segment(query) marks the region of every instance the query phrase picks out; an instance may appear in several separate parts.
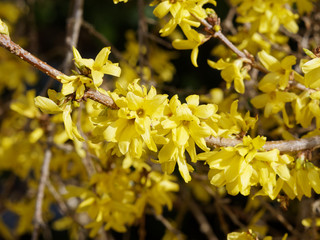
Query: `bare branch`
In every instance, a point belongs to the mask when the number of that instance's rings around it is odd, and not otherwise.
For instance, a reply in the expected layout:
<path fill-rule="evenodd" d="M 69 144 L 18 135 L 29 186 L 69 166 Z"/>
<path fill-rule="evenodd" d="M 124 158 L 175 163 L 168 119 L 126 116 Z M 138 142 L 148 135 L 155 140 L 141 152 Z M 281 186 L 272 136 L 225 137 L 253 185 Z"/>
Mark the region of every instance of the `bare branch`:
<path fill-rule="evenodd" d="M 305 139 L 289 140 L 271 141 L 267 141 L 263 148 L 267 151 L 274 149 L 279 149 L 280 152 L 294 152 L 306 150 L 319 148 L 320 146 L 320 136 L 313 136 L 315 137 L 303 138 Z M 233 147 L 237 145 L 238 144 L 242 143 L 242 140 L 238 139 L 229 139 L 225 138 L 213 137 L 212 136 L 208 138 L 207 137 L 206 142 L 209 147 L 229 147 L 227 146 Z"/>
<path fill-rule="evenodd" d="M 63 71 L 69 74 L 70 70 L 72 61 L 73 54 L 72 47 L 77 47 L 81 26 L 83 13 L 83 8 L 84 0 L 74 0 L 73 3 L 73 8 L 72 15 L 68 18 L 67 23 L 67 34 L 66 39 L 67 49 L 67 53 L 64 62 L 63 67 Z"/>
<path fill-rule="evenodd" d="M 54 68 L 36 57 L 29 52 L 20 47 L 20 46 L 12 41 L 11 41 L 10 37 L 4 34 L 0 34 L 0 46 L 3 47 L 9 51 L 13 54 L 19 57 L 47 75 L 51 77 L 60 82 L 62 80 L 58 79 L 58 76 L 66 75 L 65 74 Z M 118 108 L 112 98 L 99 92 L 95 90 L 90 89 L 84 94 L 84 98 L 89 98 L 102 104 L 112 109 L 116 109 Z"/>
<path fill-rule="evenodd" d="M 52 156 L 52 152 L 51 150 L 53 138 L 52 132 L 51 130 L 48 134 L 47 146 L 45 150 L 42 167 L 41 172 L 41 176 L 38 188 L 34 217 L 33 222 L 34 220 L 34 227 L 32 235 L 32 240 L 36 240 L 38 239 L 40 230 L 45 224 L 42 217 L 42 211 L 44 195 L 45 187 L 49 177 L 49 174 L 50 164 Z"/>
<path fill-rule="evenodd" d="M 187 202 L 188 202 L 191 211 L 198 222 L 200 227 L 201 232 L 205 234 L 209 240 L 218 240 L 218 239 L 214 233 L 206 217 L 199 207 L 193 200 L 194 199 L 189 198 Z"/>
<path fill-rule="evenodd" d="M 11 41 L 10 37 L 4 34 L 0 34 L 0 45 L 9 51 L 13 54 L 19 57 L 33 66 L 43 72 L 47 75 L 57 80 L 57 76 L 63 75 L 63 73 L 62 73 L 36 57 L 27 51 L 22 48 L 17 44 L 12 41 Z"/>
<path fill-rule="evenodd" d="M 154 210 L 152 210 L 152 212 L 156 219 L 162 223 L 166 228 L 167 229 L 171 232 L 176 235 L 177 239 L 182 240 L 183 238 L 183 234 L 176 228 L 162 215 L 160 215 L 156 214 Z"/>

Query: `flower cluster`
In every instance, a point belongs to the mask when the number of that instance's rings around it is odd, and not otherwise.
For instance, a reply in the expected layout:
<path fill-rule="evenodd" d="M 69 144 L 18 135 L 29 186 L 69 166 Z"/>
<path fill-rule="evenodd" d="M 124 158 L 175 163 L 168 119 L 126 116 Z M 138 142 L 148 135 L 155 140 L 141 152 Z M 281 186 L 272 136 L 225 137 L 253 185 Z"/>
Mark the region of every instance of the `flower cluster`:
<path fill-rule="evenodd" d="M 162 27 L 160 31 L 162 37 L 167 36 L 173 33 L 178 25 L 182 30 L 187 39 L 175 39 L 172 44 L 177 49 L 192 49 L 191 58 L 193 65 L 197 67 L 197 61 L 199 46 L 204 43 L 206 39 L 205 35 L 196 31 L 193 27 L 197 28 L 201 25 L 199 19 L 204 19 L 208 16 L 208 12 L 214 12 L 213 9 L 205 9 L 202 7 L 206 4 L 211 4 L 216 5 L 216 0 L 207 0 L 203 1 L 195 0 L 169 1 L 171 0 L 160 1 L 156 0 L 150 5 L 157 5 L 153 12 L 156 17 L 160 18 L 164 18 L 168 14 L 170 14 L 170 19 L 165 26 Z"/>
<path fill-rule="evenodd" d="M 85 212 L 90 216 L 90 221 L 85 227 L 91 229 L 90 234 L 91 237 L 95 237 L 102 226 L 106 230 L 112 229 L 121 232 L 125 232 L 128 225 L 132 225 L 136 219 L 141 217 L 147 205 L 152 206 L 155 210 L 157 214 L 161 214 L 164 204 L 170 209 L 172 208 L 173 192 L 179 191 L 179 187 L 174 181 L 175 177 L 166 176 L 154 171 L 150 172 L 145 170 L 140 172 L 134 171 L 120 167 L 106 173 L 97 173 L 91 177 L 90 184 L 87 188 L 69 185 L 67 188 L 68 193 L 64 196 L 67 198 L 76 197 L 80 197 L 82 201 L 77 208 L 79 212 Z"/>

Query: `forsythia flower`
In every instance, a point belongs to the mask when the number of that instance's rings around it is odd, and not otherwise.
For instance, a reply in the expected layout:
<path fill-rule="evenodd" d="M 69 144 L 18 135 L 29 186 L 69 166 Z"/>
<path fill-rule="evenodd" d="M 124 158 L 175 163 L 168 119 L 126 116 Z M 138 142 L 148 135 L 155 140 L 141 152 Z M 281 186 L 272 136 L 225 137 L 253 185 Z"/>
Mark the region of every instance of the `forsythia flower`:
<path fill-rule="evenodd" d="M 213 0 L 204 0 L 206 1 L 192 0 L 172 1 L 168 0 L 160 1 L 155 0 L 151 5 L 155 5 L 158 4 L 156 8 L 155 8 L 153 12 L 155 16 L 159 18 L 163 18 L 170 12 L 172 17 L 169 21 L 160 31 L 162 36 L 167 36 L 171 34 L 178 24 L 185 23 L 192 26 L 196 27 L 200 27 L 200 22 L 195 19 L 192 14 L 196 16 L 201 19 L 208 17 L 205 11 L 202 7 L 204 4 L 209 3 L 216 5 L 216 2 Z"/>
<path fill-rule="evenodd" d="M 312 93 L 308 91 L 303 91 L 296 99 L 293 103 L 293 106 L 295 113 L 296 122 L 302 125 L 302 127 L 306 128 L 310 126 L 312 122 L 313 119 L 316 118 L 316 125 L 318 129 L 320 126 L 320 109 L 319 105 L 320 101 L 320 96 L 319 91 Z"/>
<path fill-rule="evenodd" d="M 117 111 L 118 119 L 108 125 L 104 132 L 105 140 L 113 142 L 117 142 L 121 153 L 125 154 L 129 152 L 131 156 L 138 158 L 141 156 L 143 143 L 144 142 L 150 150 L 156 152 L 157 148 L 154 139 L 155 131 L 152 131 L 151 126 L 155 118 L 159 118 L 163 109 L 167 102 L 167 95 L 161 95 L 157 94 L 155 89 L 153 86 L 148 93 L 145 87 L 141 88 L 137 83 L 132 83 L 132 90 L 127 93 L 125 97 L 120 97 L 114 93 L 111 95 L 114 99 L 115 102 L 120 109 L 115 111 Z"/>
<path fill-rule="evenodd" d="M 264 115 L 267 119 L 270 115 L 278 113 L 280 111 L 282 111 L 284 121 L 288 127 L 289 125 L 290 127 L 288 116 L 285 107 L 285 103 L 287 102 L 291 102 L 297 98 L 298 97 L 294 94 L 296 93 L 284 92 L 276 90 L 263 94 L 259 95 L 250 100 L 252 104 L 253 104 L 255 108 L 264 108 Z"/>
<path fill-rule="evenodd" d="M 9 31 L 7 26 L 0 18 L 0 34 L 2 34 L 9 35 Z"/>
<path fill-rule="evenodd" d="M 208 152 L 209 148 L 206 146 L 205 137 L 209 137 L 211 133 L 209 126 L 203 121 L 213 116 L 217 110 L 216 105 L 211 104 L 199 106 L 199 96 L 195 95 L 192 95 L 186 98 L 187 103 L 181 104 L 176 95 L 171 98 L 169 104 L 169 108 L 166 110 L 169 117 L 161 122 L 162 127 L 165 129 L 170 129 L 171 131 L 169 135 L 170 142 L 162 147 L 162 148 L 159 152 L 159 161 L 162 165 L 163 170 L 169 174 L 173 172 L 176 163 L 178 163 L 179 171 L 186 182 L 192 180 L 188 171 L 192 171 L 192 167 L 187 162 L 184 153 L 187 150 L 193 162 L 197 161 L 196 154 L 195 144 L 203 150 Z"/>
<path fill-rule="evenodd" d="M 63 121 L 64 121 L 65 129 L 67 134 L 70 139 L 74 140 L 79 139 L 77 140 L 83 141 L 82 137 L 78 131 L 76 126 L 71 117 L 72 109 L 72 103 L 73 102 L 69 101 L 64 102 L 66 97 L 61 94 L 49 89 L 48 92 L 49 98 L 39 96 L 34 99 L 35 103 L 36 106 L 41 109 L 42 112 L 49 114 L 55 114 L 62 113 Z M 59 105 L 56 103 L 58 101 Z"/>
<path fill-rule="evenodd" d="M 318 88 L 320 87 L 320 58 L 317 57 L 304 63 L 301 68 L 302 68 L 303 73 L 305 73 L 304 80 L 305 78 L 305 82 L 304 83 L 306 87 L 313 88 L 313 89 Z"/>
<path fill-rule="evenodd" d="M 130 169 L 116 168 L 106 173 L 97 173 L 91 177 L 90 186 L 95 190 L 72 186 L 67 186 L 68 194 L 64 197 L 68 198 L 74 196 L 79 197 L 83 200 L 79 205 L 77 210 L 80 212 L 85 212 L 90 216 L 91 222 L 85 226 L 91 229 L 90 233 L 90 237 L 94 237 L 102 226 L 106 230 L 113 229 L 119 232 L 126 232 L 126 225 L 131 225 L 137 219 L 141 217 L 147 205 L 151 205 L 155 210 L 157 214 L 161 214 L 163 205 L 167 205 L 171 210 L 173 197 L 172 192 L 179 191 L 179 186 L 173 181 L 175 177 L 166 176 L 154 171 L 149 173 L 144 171 L 140 172 L 136 171 L 130 172 Z"/>
<path fill-rule="evenodd" d="M 258 239 L 257 234 L 253 233 L 254 232 L 250 229 L 246 232 L 233 232 L 228 234 L 227 236 L 227 240 L 254 240 Z M 262 239 L 263 240 L 272 240 L 273 238 L 269 236 L 267 236 Z M 287 238 L 287 234 L 285 234 L 282 238 L 282 240 L 286 240 Z"/>
<path fill-rule="evenodd" d="M 249 195 L 251 187 L 256 185 L 259 183 L 262 187 L 263 191 L 273 199 L 276 197 L 278 192 L 274 190 L 276 187 L 276 176 L 286 181 L 291 177 L 287 165 L 290 161 L 287 160 L 280 157 L 279 150 L 276 149 L 266 152 L 262 148 L 267 138 L 259 136 L 253 139 L 248 136 L 244 136 L 242 144 L 239 144 L 234 147 L 223 147 L 218 150 L 205 153 L 201 153 L 198 155 L 199 159 L 206 160 L 210 168 L 209 175 L 210 183 L 218 187 L 226 186 L 226 188 L 229 194 L 234 195 L 240 193 L 243 195 Z"/>
<path fill-rule="evenodd" d="M 111 51 L 110 52 L 110 47 L 104 47 L 98 54 L 95 59 L 96 60 L 90 59 L 83 59 L 80 54 L 76 48 L 73 48 L 74 60 L 77 67 L 80 71 L 82 73 L 91 77 L 92 77 L 93 81 L 93 85 L 97 88 L 102 84 L 104 74 L 106 74 L 118 77 L 120 76 L 121 70 L 117 63 L 112 63 L 108 58 Z"/>
<path fill-rule="evenodd" d="M 166 0 L 162 1 L 156 0 L 150 5 L 157 5 L 153 12 L 155 16 L 159 18 L 163 18 L 170 12 L 172 18 L 168 22 L 160 31 L 162 37 L 167 36 L 171 34 L 175 29 L 179 25 L 187 38 L 187 40 L 175 39 L 172 44 L 174 48 L 179 49 L 192 49 L 191 60 L 194 66 L 197 67 L 198 47 L 203 43 L 205 39 L 204 35 L 197 32 L 191 27 L 199 27 L 201 24 L 198 19 L 203 19 L 207 17 L 207 13 L 203 6 L 205 4 L 211 4 L 216 5 L 216 1 L 212 0 L 206 0 L 202 1 L 196 0 L 188 0 L 176 1 Z M 210 12 L 214 12 L 212 8 Z"/>
<path fill-rule="evenodd" d="M 183 31 L 187 37 L 187 40 L 185 40 L 177 39 L 173 41 L 172 46 L 177 49 L 192 49 L 191 57 L 191 61 L 194 66 L 198 68 L 197 59 L 199 50 L 198 47 L 204 42 L 204 38 L 205 38 L 203 34 L 199 33 L 190 27 L 190 25 L 185 24 L 181 24 L 181 27 Z"/>
<path fill-rule="evenodd" d="M 249 111 L 244 115 L 238 112 L 238 100 L 234 100 L 236 101 L 233 101 L 230 107 L 230 113 L 224 112 L 220 113 L 220 117 L 218 121 L 217 120 L 218 130 L 218 136 L 228 138 L 236 136 L 240 136 L 247 133 L 249 130 L 254 128 L 256 123 L 258 119 L 256 118 L 250 117 L 250 113 Z M 210 126 L 214 129 L 214 128 L 211 124 Z"/>
<path fill-rule="evenodd" d="M 257 28 L 257 32 L 263 33 L 268 35 L 274 38 L 274 34 L 276 34 L 282 24 L 288 31 L 295 33 L 298 31 L 298 26 L 295 21 L 299 16 L 291 11 L 286 6 L 286 0 L 270 0 L 266 1 L 260 0 L 232 0 L 232 4 L 238 5 L 237 10 L 240 16 L 237 19 L 238 22 L 243 23 L 250 23 Z"/>
<path fill-rule="evenodd" d="M 93 87 L 95 86 L 91 83 L 93 82 L 91 78 L 86 77 L 82 75 L 74 75 L 70 76 L 64 75 L 58 76 L 58 78 L 59 80 L 60 78 L 62 85 L 61 93 L 66 96 L 75 92 L 76 94 L 75 98 L 79 100 L 82 96 L 83 97 L 86 87 Z"/>
<path fill-rule="evenodd" d="M 218 62 L 214 62 L 210 60 L 208 60 L 208 62 L 209 66 L 215 69 L 222 70 L 221 73 L 222 78 L 226 81 L 227 85 L 227 89 L 231 87 L 231 83 L 234 82 L 234 87 L 236 91 L 240 93 L 244 93 L 245 89 L 243 80 L 246 79 L 246 80 L 250 79 L 250 77 L 248 73 L 248 69 L 244 67 L 244 60 L 242 59 L 237 59 L 233 61 L 224 61 L 224 60 L 220 58 Z"/>
<path fill-rule="evenodd" d="M 294 199 L 296 196 L 300 201 L 303 196 L 310 197 L 312 188 L 318 194 L 320 194 L 320 169 L 312 164 L 302 157 L 297 159 L 295 163 L 295 167 L 291 170 L 289 179 L 283 183 L 283 189 L 284 191 L 290 199 Z"/>
<path fill-rule="evenodd" d="M 296 57 L 294 56 L 289 56 L 285 57 L 280 63 L 277 59 L 266 52 L 262 51 L 258 53 L 259 60 L 266 68 L 266 69 L 270 71 L 270 73 L 268 73 L 263 77 L 258 86 L 261 91 L 265 92 L 269 92 L 273 91 L 277 89 L 284 90 L 287 86 L 289 82 L 289 78 L 291 73 L 293 72 L 292 67 L 296 62 Z"/>

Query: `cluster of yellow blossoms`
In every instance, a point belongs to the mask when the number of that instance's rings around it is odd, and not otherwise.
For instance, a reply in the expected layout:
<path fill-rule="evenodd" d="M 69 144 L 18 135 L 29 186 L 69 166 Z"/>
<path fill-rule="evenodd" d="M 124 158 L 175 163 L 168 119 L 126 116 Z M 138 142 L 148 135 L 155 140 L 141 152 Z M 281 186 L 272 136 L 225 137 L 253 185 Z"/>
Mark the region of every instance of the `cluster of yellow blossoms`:
<path fill-rule="evenodd" d="M 151 68 L 139 68 L 139 45 L 132 32 L 128 32 L 128 44 L 124 57 L 123 68 L 109 60 L 110 47 L 103 48 L 94 59 L 83 59 L 77 49 L 73 49 L 76 70 L 72 76 L 62 75 L 58 77 L 62 84 L 61 91 L 48 90 L 48 97 L 36 96 L 34 90 L 19 89 L 20 81 L 0 84 L 0 93 L 3 87 L 26 92 L 25 96 L 17 96 L 7 111 L 9 117 L 1 123 L 0 130 L 1 137 L 0 158 L 11 157 L 13 162 L 0 161 L 0 171 L 11 171 L 21 179 L 27 179 L 30 173 L 34 172 L 32 181 L 26 181 L 31 190 L 30 197 L 19 204 L 5 203 L 6 207 L 20 216 L 17 236 L 29 231 L 34 203 L 35 190 L 39 179 L 44 145 L 52 146 L 53 155 L 50 169 L 51 175 L 59 180 L 55 186 L 51 186 L 51 194 L 60 187 L 59 181 L 65 181 L 68 186 L 62 190 L 66 202 L 84 216 L 84 225 L 90 229 L 90 237 L 96 237 L 103 229 L 124 232 L 150 209 L 160 215 L 165 207 L 172 209 L 174 195 L 180 188 L 173 173 L 177 168 L 186 184 L 192 180 L 193 173 L 206 166 L 210 184 L 218 189 L 225 188 L 228 195 L 267 196 L 273 200 L 283 194 L 292 199 L 312 196 L 312 190 L 320 195 L 320 170 L 305 151 L 298 154 L 265 149 L 267 132 L 271 130 L 286 139 L 319 135 L 320 119 L 320 57 L 305 50 L 312 59 L 300 61 L 301 71 L 296 67 L 297 57 L 292 55 L 286 56 L 282 53 L 272 53 L 271 44 L 286 44 L 287 38 L 279 33 L 281 26 L 291 33 L 298 32 L 298 14 L 293 13 L 293 6 L 297 6 L 298 12 L 302 14 L 311 11 L 312 1 L 307 1 L 305 6 L 300 0 L 283 0 L 253 1 L 233 0 L 239 16 L 236 22 L 244 24 L 236 36 L 239 50 L 246 48 L 257 55 L 258 61 L 248 54 L 246 58 L 233 56 L 215 61 L 207 60 L 210 67 L 220 70 L 228 90 L 233 88 L 238 94 L 218 99 L 219 91 L 212 90 L 212 99 L 206 98 L 207 104 L 200 104 L 200 95 L 190 95 L 183 101 L 176 95 L 159 94 L 153 85 L 149 89 L 139 83 L 139 75 L 151 80 L 152 70 L 156 73 L 155 82 L 170 81 L 175 70 L 166 51 L 153 49 L 160 58 L 150 55 Z M 150 4 L 155 7 L 153 12 L 156 17 L 169 19 L 159 32 L 164 37 L 173 34 L 178 25 L 187 39 L 175 38 L 172 44 L 175 49 L 192 49 L 191 58 L 193 65 L 197 66 L 199 46 L 213 36 L 199 28 L 202 22 L 214 15 L 214 10 L 203 6 L 216 5 L 215 0 L 159 0 Z M 56 230 L 71 229 L 73 236 L 77 238 L 77 228 L 69 215 L 54 222 Z M 210 149 L 207 143 L 210 137 L 235 140 L 238 144 L 223 147 L 218 145 Z M 86 99 L 90 89 L 111 99 L 113 106 Z M 118 78 L 114 92 L 102 89 L 105 74 Z M 228 239 L 255 239 L 256 235 L 250 231 L 229 234 Z M 248 97 L 247 81 L 256 81 L 256 95 Z M 26 68 L 19 68 L 28 82 L 33 83 L 36 77 Z M 10 58 L 1 55 L 0 62 L 5 58 L 7 64 L 0 64 L 0 71 L 10 72 Z M 251 80 L 250 72 L 254 66 L 265 74 Z M 55 200 L 47 192 L 43 206 L 48 207 Z M 243 113 L 244 106 L 258 114 L 261 108 L 261 117 L 250 117 L 250 111 Z M 0 34 L 9 34 L 6 25 L 0 20 Z M 83 180 L 80 185 L 72 184 L 70 176 Z M 0 232 L 9 236 L 5 228 L 0 220 Z M 264 129 L 259 129 L 263 120 L 269 121 Z M 14 129 L 6 130 L 12 121 L 16 122 Z M 50 128 L 54 128 L 53 141 L 46 140 L 52 135 Z M 220 25 L 215 25 L 214 32 L 220 32 Z M 299 135 L 293 132 L 302 129 L 304 133 Z M 19 71 L 13 79 L 21 79 Z M 22 208 L 28 208 L 29 212 L 22 212 Z M 263 36 L 270 40 L 266 45 Z"/>

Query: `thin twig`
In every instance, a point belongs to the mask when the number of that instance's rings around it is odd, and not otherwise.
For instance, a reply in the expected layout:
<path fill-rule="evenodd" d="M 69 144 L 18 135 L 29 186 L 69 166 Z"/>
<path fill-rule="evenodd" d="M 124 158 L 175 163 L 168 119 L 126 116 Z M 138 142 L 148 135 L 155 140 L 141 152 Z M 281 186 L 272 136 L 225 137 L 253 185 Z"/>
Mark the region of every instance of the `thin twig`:
<path fill-rule="evenodd" d="M 89 153 L 87 142 L 88 139 L 82 130 L 81 123 L 81 117 L 83 108 L 83 104 L 82 103 L 78 109 L 77 130 L 78 129 L 80 133 L 83 137 L 86 140 L 82 142 L 82 148 L 85 152 L 85 156 L 81 158 L 83 164 L 86 170 L 89 177 L 96 173 L 96 170 Z"/>
<path fill-rule="evenodd" d="M 139 73 L 141 81 L 143 84 L 145 81 L 144 72 L 143 70 L 145 65 L 146 49 L 147 48 L 146 41 L 147 32 L 148 32 L 147 28 L 147 24 L 145 19 L 144 10 L 144 0 L 138 0 L 138 13 L 139 17 L 138 26 L 138 34 L 139 54 L 139 66 L 140 68 Z"/>
<path fill-rule="evenodd" d="M 57 78 L 59 77 L 58 76 L 66 75 L 65 74 L 54 68 L 36 57 L 29 52 L 20 47 L 19 45 L 12 41 L 11 41 L 10 37 L 4 34 L 0 34 L 0 46 L 3 47 L 9 51 L 13 54 L 19 57 L 30 64 L 34 67 L 43 72 L 47 75 L 51 77 L 60 82 L 61 80 Z M 90 89 L 85 92 L 84 97 L 85 98 L 89 98 L 102 104 L 112 109 L 116 109 L 118 108 L 112 98 L 97 91 L 92 89 Z"/>
<path fill-rule="evenodd" d="M 133 68 L 126 59 L 123 58 L 122 54 L 107 38 L 102 34 L 95 29 L 93 25 L 88 22 L 84 20 L 83 22 L 82 20 L 82 27 L 83 27 L 92 35 L 96 38 L 102 43 L 107 46 L 110 46 L 111 48 L 112 53 L 118 61 L 120 61 L 124 62 L 129 66 Z"/>
<path fill-rule="evenodd" d="M 246 229 L 246 226 L 243 224 L 241 222 L 238 218 L 229 208 L 223 201 L 220 197 L 218 193 L 214 192 L 207 184 L 205 185 L 204 186 L 205 190 L 214 198 L 218 206 L 224 211 L 234 224 L 241 228 L 242 229 Z"/>
<path fill-rule="evenodd" d="M 9 51 L 13 54 L 19 57 L 33 66 L 43 72 L 47 75 L 58 80 L 57 76 L 63 75 L 61 72 L 42 61 L 27 51 L 22 48 L 17 44 L 12 41 L 11 41 L 10 37 L 4 34 L 0 34 L 0 45 Z"/>
<path fill-rule="evenodd" d="M 176 236 L 178 240 L 182 240 L 183 239 L 182 235 L 183 236 L 181 232 L 170 223 L 163 215 L 159 215 L 154 212 L 154 211 L 153 209 L 153 214 L 157 220 L 161 222 L 166 228 L 167 229 L 171 232 Z"/>
<path fill-rule="evenodd" d="M 294 140 L 267 141 L 266 143 L 263 147 L 264 150 L 269 151 L 273 149 L 279 149 L 279 151 L 284 152 L 294 152 L 306 150 L 319 148 L 320 146 L 320 136 L 316 136 L 312 137 Z M 231 139 L 216 137 L 212 137 L 212 136 L 208 138 L 206 138 L 206 140 L 207 146 L 212 147 L 233 147 L 243 142 L 241 141 L 243 140 L 235 139 Z"/>
<path fill-rule="evenodd" d="M 74 0 L 73 3 L 73 8 L 72 15 L 68 18 L 67 23 L 67 34 L 66 38 L 67 52 L 64 60 L 63 67 L 63 71 L 66 73 L 70 73 L 70 72 L 72 61 L 73 54 L 72 47 L 77 47 L 80 31 L 82 21 L 84 0 Z"/>
<path fill-rule="evenodd" d="M 299 236 L 300 234 L 286 219 L 280 212 L 276 210 L 267 202 L 261 198 L 260 197 L 260 201 L 265 208 L 275 217 L 277 218 L 279 222 L 283 224 L 290 233 L 294 235 Z"/>
<path fill-rule="evenodd" d="M 48 134 L 47 141 L 47 146 L 45 150 L 42 167 L 41 170 L 41 176 L 38 188 L 34 217 L 33 222 L 34 220 L 34 227 L 32 235 L 32 240 L 37 240 L 39 236 L 40 229 L 45 225 L 42 215 L 42 211 L 44 195 L 45 188 L 49 175 L 50 164 L 52 156 L 52 150 L 51 150 L 53 138 L 52 132 L 51 130 Z"/>
<path fill-rule="evenodd" d="M 214 233 L 206 217 L 197 204 L 190 197 L 187 201 L 190 207 L 190 209 L 194 216 L 198 222 L 200 227 L 201 232 L 205 234 L 209 240 L 218 240 L 217 236 Z"/>

